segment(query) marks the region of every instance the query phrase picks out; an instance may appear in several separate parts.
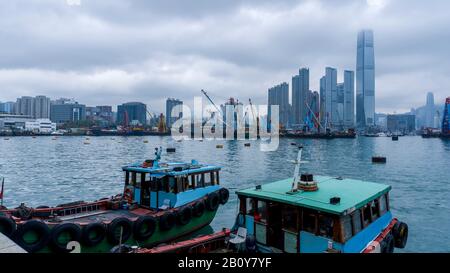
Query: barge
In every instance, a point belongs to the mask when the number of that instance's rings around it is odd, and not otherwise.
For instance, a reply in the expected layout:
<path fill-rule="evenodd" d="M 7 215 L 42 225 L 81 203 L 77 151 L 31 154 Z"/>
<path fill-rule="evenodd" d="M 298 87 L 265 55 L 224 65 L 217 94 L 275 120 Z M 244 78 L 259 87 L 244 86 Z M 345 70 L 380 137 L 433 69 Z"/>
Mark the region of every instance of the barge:
<path fill-rule="evenodd" d="M 194 160 L 190 163 L 160 162 L 162 148 L 156 150 L 155 159 L 129 165 L 123 167 L 124 177 L 124 190 L 121 194 L 91 202 L 82 201 L 50 207 L 42 206 L 34 208 L 26 207 L 23 203 L 19 208 L 12 209 L 0 208 L 0 231 L 10 238 L 28 252 L 70 252 L 75 250 L 67 245 L 79 242 L 79 251 L 83 253 L 93 253 L 110 252 L 111 248 L 119 244 L 138 245 L 144 247 L 152 247 L 192 233 L 210 224 L 214 217 L 220 204 L 225 204 L 230 196 L 228 190 L 220 185 L 219 174 L 221 168 L 213 165 L 201 164 Z"/>

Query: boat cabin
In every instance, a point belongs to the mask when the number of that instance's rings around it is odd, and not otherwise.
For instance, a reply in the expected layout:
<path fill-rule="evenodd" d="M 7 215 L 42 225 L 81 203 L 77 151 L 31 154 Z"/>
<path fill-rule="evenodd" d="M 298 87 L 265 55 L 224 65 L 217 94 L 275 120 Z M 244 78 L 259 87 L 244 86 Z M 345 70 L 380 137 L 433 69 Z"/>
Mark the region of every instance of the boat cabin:
<path fill-rule="evenodd" d="M 359 253 L 392 221 L 392 216 L 389 210 L 389 196 L 390 186 L 357 180 L 307 175 L 312 179 L 305 183 L 309 187 L 292 190 L 293 186 L 292 178 L 275 182 L 237 192 L 240 204 L 240 211 L 237 221 L 238 226 L 245 227 L 248 235 L 254 235 L 260 251 L 298 253 L 337 252 Z"/>
<path fill-rule="evenodd" d="M 142 207 L 153 209 L 163 209 L 179 207 L 204 196 L 219 189 L 219 175 L 220 167 L 200 164 L 194 160 L 190 163 L 165 163 L 152 160 L 148 160 L 143 163 L 138 163 L 123 167 L 125 184 L 124 196 Z"/>

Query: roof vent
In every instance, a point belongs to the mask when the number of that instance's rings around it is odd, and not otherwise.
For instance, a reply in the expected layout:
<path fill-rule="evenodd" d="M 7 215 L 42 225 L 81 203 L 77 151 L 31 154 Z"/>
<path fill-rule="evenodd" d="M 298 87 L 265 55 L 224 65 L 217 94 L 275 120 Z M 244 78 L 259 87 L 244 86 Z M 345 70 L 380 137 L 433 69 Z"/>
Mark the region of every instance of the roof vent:
<path fill-rule="evenodd" d="M 304 173 L 305 174 L 301 174 L 301 181 L 304 182 L 313 182 L 314 180 L 313 181 L 313 176 L 312 174 Z"/>
<path fill-rule="evenodd" d="M 335 205 L 339 204 L 340 202 L 340 197 L 333 197 L 331 198 L 330 199 L 330 204 Z"/>
<path fill-rule="evenodd" d="M 255 190 L 261 190 L 262 188 L 262 186 L 260 185 L 256 185 Z"/>

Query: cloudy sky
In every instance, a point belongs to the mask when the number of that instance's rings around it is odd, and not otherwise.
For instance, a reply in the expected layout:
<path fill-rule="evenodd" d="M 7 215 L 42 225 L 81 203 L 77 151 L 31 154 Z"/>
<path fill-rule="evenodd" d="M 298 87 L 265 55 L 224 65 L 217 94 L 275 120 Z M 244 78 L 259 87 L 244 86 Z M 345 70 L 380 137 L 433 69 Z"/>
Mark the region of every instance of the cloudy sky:
<path fill-rule="evenodd" d="M 15 0 L 3 1 L 0 12 L 0 101 L 15 100 L 17 96 L 45 94 L 53 98 L 62 97 L 76 98 L 79 102 L 89 105 L 117 104 L 127 101 L 144 101 L 152 111 L 163 111 L 165 97 L 176 97 L 189 102 L 205 88 L 218 104 L 231 95 L 247 102 L 250 97 L 255 103 L 266 104 L 267 88 L 284 81 L 289 82 L 300 67 L 309 67 L 311 72 L 311 89 L 317 90 L 326 66 L 337 67 L 339 82 L 344 69 L 355 70 L 357 31 L 363 28 L 374 29 L 376 62 L 376 112 L 401 112 L 425 104 L 426 92 L 434 91 L 436 101 L 440 102 L 450 94 L 450 30 L 449 1 L 396 0 L 264 1 L 199 0 L 195 1 L 103 0 Z M 81 5 L 69 5 L 78 1 Z"/>

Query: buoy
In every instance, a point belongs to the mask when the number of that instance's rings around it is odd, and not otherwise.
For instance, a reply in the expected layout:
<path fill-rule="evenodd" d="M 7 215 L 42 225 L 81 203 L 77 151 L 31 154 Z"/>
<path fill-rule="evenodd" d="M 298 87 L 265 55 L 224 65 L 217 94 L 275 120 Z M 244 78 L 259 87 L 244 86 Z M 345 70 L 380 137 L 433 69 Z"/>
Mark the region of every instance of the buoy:
<path fill-rule="evenodd" d="M 168 153 L 172 153 L 176 152 L 176 148 L 167 148 L 166 151 Z"/>
<path fill-rule="evenodd" d="M 9 138 L 4 138 L 4 140 L 9 140 Z"/>
<path fill-rule="evenodd" d="M 222 148 L 223 148 L 223 145 L 222 144 L 218 144 L 217 146 L 216 144 L 216 148 L 219 148 L 217 149 Z"/>
<path fill-rule="evenodd" d="M 147 140 L 142 141 L 145 143 L 149 143 L 149 141 Z"/>
<path fill-rule="evenodd" d="M 249 143 L 245 143 L 244 146 L 246 147 L 250 147 L 252 145 Z"/>
<path fill-rule="evenodd" d="M 376 156 L 372 157 L 372 162 L 375 163 L 385 163 L 387 162 L 386 157 L 380 156 Z"/>
<path fill-rule="evenodd" d="M 298 144 L 296 143 L 291 143 L 292 146 L 296 146 Z"/>
<path fill-rule="evenodd" d="M 392 141 L 398 141 L 399 139 L 399 137 L 397 136 L 392 136 Z"/>
<path fill-rule="evenodd" d="M 85 146 L 86 145 L 90 144 L 90 142 L 84 142 Z"/>

